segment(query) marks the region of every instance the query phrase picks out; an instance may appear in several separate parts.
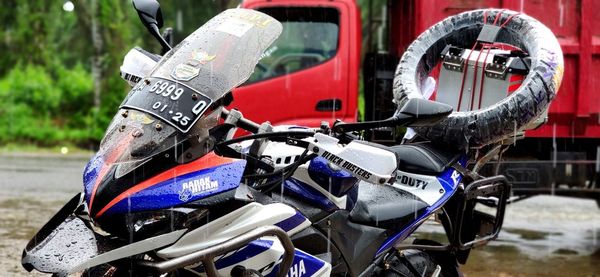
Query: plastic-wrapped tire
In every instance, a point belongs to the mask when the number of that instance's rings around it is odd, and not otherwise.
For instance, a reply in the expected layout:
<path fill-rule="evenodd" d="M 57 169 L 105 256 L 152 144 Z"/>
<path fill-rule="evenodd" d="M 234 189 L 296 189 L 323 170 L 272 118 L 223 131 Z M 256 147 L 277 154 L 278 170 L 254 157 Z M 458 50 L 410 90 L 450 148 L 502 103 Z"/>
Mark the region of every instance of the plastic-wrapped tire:
<path fill-rule="evenodd" d="M 546 110 L 559 89 L 563 74 L 563 56 L 559 43 L 551 30 L 532 17 L 512 11 L 495 9 L 482 9 L 462 13 L 449 17 L 426 30 L 410 45 L 403 55 L 396 70 L 394 81 L 394 101 L 400 108 L 408 98 L 421 97 L 421 85 L 438 62 L 442 51 L 447 44 L 469 49 L 473 46 L 484 23 L 484 14 L 487 18 L 488 24 L 493 22 L 496 16 L 500 13 L 499 23 L 508 22 L 499 32 L 496 42 L 505 43 L 516 46 L 528 53 L 531 58 L 531 69 L 520 87 L 512 94 L 496 104 L 480 110 L 463 112 L 453 112 L 450 116 L 434 126 L 423 128 L 414 128 L 417 133 L 435 143 L 447 144 L 462 148 L 487 145 L 509 136 L 537 118 Z"/>

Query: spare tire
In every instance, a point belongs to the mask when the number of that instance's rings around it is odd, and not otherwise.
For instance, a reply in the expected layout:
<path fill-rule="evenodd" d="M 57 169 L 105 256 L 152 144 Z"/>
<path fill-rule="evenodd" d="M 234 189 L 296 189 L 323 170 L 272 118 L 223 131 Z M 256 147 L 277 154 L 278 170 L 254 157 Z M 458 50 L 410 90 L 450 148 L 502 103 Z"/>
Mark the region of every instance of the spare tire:
<path fill-rule="evenodd" d="M 410 45 L 403 55 L 396 70 L 394 81 L 394 101 L 400 109 L 408 98 L 421 97 L 421 85 L 438 62 L 445 46 L 450 45 L 470 49 L 475 43 L 484 23 L 484 16 L 487 17 L 486 22 L 492 22 L 499 14 L 499 21 L 505 26 L 499 31 L 496 42 L 509 44 L 518 47 L 529 54 L 531 58 L 530 70 L 522 84 L 514 93 L 496 104 L 479 110 L 463 112 L 455 112 L 435 126 L 415 128 L 416 133 L 434 142 L 451 145 L 462 148 L 487 145 L 503 139 L 513 134 L 540 116 L 548 107 L 559 89 L 563 74 L 563 56 L 559 43 L 551 30 L 532 17 L 512 11 L 493 9 L 482 9 L 462 13 L 449 17 L 426 30 Z"/>

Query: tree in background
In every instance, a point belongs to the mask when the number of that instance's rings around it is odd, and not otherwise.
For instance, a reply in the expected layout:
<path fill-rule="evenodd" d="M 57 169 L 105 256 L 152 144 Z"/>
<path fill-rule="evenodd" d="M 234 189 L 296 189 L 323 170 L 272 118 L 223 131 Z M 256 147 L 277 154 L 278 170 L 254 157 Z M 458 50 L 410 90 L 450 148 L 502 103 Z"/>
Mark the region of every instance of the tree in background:
<path fill-rule="evenodd" d="M 3 0 L 3 7 L 0 11 L 0 54 L 0 133 L 0 146 L 11 143 L 51 146 L 68 143 L 86 147 L 96 147 L 118 106 L 129 88 L 119 77 L 119 67 L 125 54 L 136 45 L 155 53 L 160 52 L 160 45 L 146 32 L 129 0 L 73 0 L 74 9 L 71 13 L 62 9 L 67 0 Z M 221 10 L 239 5 L 239 0 L 178 0 L 174 1 L 160 1 L 166 26 L 173 26 L 176 44 Z M 373 2 L 373 7 L 383 6 L 386 0 L 357 0 L 361 6 L 363 19 L 367 18 L 369 1 Z M 372 34 L 377 25 L 373 25 L 371 30 L 366 30 L 366 24 L 363 28 L 363 34 Z M 373 8 L 374 17 L 380 17 L 380 8 Z"/>
<path fill-rule="evenodd" d="M 0 30 L 0 79 L 0 146 L 9 143 L 22 143 L 49 146 L 66 143 L 76 144 L 83 147 L 95 147 L 128 89 L 127 84 L 119 78 L 119 67 L 125 54 L 136 45 L 151 51 L 159 53 L 159 45 L 147 34 L 130 2 L 119 0 L 75 0 L 73 12 L 63 10 L 64 0 L 4 0 L 0 15 L 0 20 L 3 26 Z M 200 26 L 221 9 L 234 6 L 238 3 L 229 0 L 211 1 L 178 0 L 161 2 L 166 26 L 175 26 L 175 40 L 179 41 Z"/>

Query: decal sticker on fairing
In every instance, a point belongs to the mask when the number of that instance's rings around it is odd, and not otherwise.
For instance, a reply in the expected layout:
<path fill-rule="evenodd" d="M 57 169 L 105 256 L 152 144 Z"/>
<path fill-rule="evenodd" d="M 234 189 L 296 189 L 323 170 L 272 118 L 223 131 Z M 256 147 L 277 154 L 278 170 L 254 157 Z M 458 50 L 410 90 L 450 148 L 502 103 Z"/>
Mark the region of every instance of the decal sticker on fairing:
<path fill-rule="evenodd" d="M 210 179 L 210 177 L 201 178 L 192 180 L 182 183 L 182 188 L 179 192 L 179 199 L 184 202 L 188 201 L 191 197 L 208 192 L 218 190 L 219 186 L 219 183 Z"/>
<path fill-rule="evenodd" d="M 365 170 L 360 167 L 333 154 L 327 151 L 322 152 L 322 157 L 323 157 L 334 164 L 348 171 L 364 178 L 364 179 L 368 179 L 373 175 L 369 171 Z"/>
<path fill-rule="evenodd" d="M 397 188 L 412 194 L 429 205 L 431 206 L 444 196 L 445 189 L 439 181 L 436 176 L 425 175 L 410 173 L 398 170 L 396 172 L 396 177 L 393 186 Z"/>
<path fill-rule="evenodd" d="M 249 30 L 253 27 L 253 25 L 249 23 L 238 20 L 232 19 L 225 21 L 215 29 L 218 31 L 223 32 L 237 37 L 241 37 Z"/>
<path fill-rule="evenodd" d="M 300 261 L 296 263 L 292 264 L 292 265 L 289 270 L 287 276 L 290 277 L 297 277 L 304 276 L 306 273 L 306 269 L 303 258 L 302 260 L 301 258 Z"/>
<path fill-rule="evenodd" d="M 402 185 L 408 186 L 410 187 L 419 188 L 425 190 L 425 189 L 429 183 L 428 181 L 423 180 L 404 175 L 399 174 L 396 178 L 396 182 Z"/>
<path fill-rule="evenodd" d="M 234 18 L 243 20 L 243 21 L 251 24 L 259 28 L 263 28 L 269 25 L 273 20 L 272 18 L 263 14 L 255 12 L 249 10 L 237 9 L 232 9 L 228 11 L 230 11 L 230 15 Z"/>
<path fill-rule="evenodd" d="M 182 81 L 188 81 L 199 75 L 200 69 L 191 65 L 187 63 L 182 63 L 175 66 L 175 67 L 172 72 L 171 75 L 174 79 Z"/>
<path fill-rule="evenodd" d="M 201 64 L 203 65 L 215 59 L 216 55 L 210 55 L 206 52 L 201 50 L 193 50 L 192 53 L 192 60 L 196 61 Z"/>
<path fill-rule="evenodd" d="M 191 56 L 190 60 L 180 64 L 176 65 L 171 73 L 171 77 L 177 80 L 184 81 L 188 81 L 198 76 L 200 71 L 200 67 L 215 59 L 216 55 L 210 55 L 206 52 L 201 50 L 193 50 Z"/>
<path fill-rule="evenodd" d="M 453 181 L 454 186 L 457 186 L 460 180 L 461 175 L 460 174 L 457 170 L 454 170 L 452 173 L 451 178 Z"/>

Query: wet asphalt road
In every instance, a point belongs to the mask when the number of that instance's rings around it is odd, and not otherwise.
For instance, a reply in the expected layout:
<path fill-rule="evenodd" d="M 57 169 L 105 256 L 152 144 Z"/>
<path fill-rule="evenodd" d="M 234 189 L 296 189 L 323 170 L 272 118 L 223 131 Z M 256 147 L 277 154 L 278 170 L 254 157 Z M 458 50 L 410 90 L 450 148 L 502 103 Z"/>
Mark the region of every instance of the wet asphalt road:
<path fill-rule="evenodd" d="M 461 267 L 466 276 L 600 276 L 600 211 L 594 201 L 560 197 L 539 196 L 510 205 L 507 210 L 504 226 L 499 239 L 482 248 L 473 251 L 466 266 Z M 1 155 L 0 160 L 0 276 L 26 276 L 30 275 L 20 267 L 20 259 L 22 250 L 29 239 L 63 204 L 81 189 L 81 176 L 87 157 L 83 156 L 77 158 L 56 156 L 36 157 L 11 156 Z M 436 238 L 442 236 L 437 225 L 427 224 L 421 228 L 419 236 Z"/>

